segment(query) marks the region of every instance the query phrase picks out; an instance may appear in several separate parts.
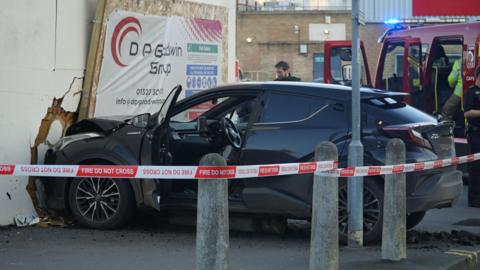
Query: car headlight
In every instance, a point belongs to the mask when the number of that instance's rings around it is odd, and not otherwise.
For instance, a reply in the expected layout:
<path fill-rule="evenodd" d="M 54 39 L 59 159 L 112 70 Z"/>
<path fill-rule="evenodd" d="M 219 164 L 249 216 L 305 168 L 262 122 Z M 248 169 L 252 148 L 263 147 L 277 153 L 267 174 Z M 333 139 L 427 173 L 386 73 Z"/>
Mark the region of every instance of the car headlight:
<path fill-rule="evenodd" d="M 102 137 L 102 135 L 95 133 L 91 132 L 93 133 L 84 133 L 67 136 L 62 138 L 55 144 L 54 149 L 55 152 L 60 151 L 68 145 L 74 142 L 97 137 Z"/>

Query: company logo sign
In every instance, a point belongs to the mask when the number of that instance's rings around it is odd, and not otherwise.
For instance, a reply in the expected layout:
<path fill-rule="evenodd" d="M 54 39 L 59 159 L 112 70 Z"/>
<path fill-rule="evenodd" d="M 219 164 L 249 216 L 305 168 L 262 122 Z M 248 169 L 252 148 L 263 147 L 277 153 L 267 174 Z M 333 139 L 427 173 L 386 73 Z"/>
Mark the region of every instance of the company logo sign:
<path fill-rule="evenodd" d="M 114 29 L 111 40 L 111 49 L 112 57 L 114 61 L 118 66 L 123 67 L 128 66 L 121 61 L 122 52 L 122 48 L 123 42 L 128 33 L 135 33 L 139 39 L 142 34 L 142 27 L 138 19 L 134 17 L 126 17 L 119 22 Z"/>
<path fill-rule="evenodd" d="M 129 16 L 124 18 L 118 22 L 113 31 L 111 38 L 111 52 L 112 58 L 116 65 L 120 67 L 127 67 L 134 57 L 147 57 L 152 56 L 154 60 L 149 60 L 149 74 L 163 74 L 170 75 L 172 66 L 169 64 L 164 64 L 159 61 L 159 58 L 171 56 L 181 57 L 183 54 L 183 49 L 175 43 L 175 45 L 165 44 L 151 39 L 157 39 L 155 36 L 156 29 L 145 28 L 145 25 L 142 25 L 141 21 L 133 16 Z"/>

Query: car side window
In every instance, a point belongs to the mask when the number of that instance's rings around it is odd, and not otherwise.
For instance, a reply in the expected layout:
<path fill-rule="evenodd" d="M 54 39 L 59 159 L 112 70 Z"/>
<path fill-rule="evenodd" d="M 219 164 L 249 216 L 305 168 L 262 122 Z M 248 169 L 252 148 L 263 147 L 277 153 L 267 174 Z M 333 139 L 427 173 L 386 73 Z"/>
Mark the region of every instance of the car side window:
<path fill-rule="evenodd" d="M 236 124 L 247 124 L 252 114 L 255 110 L 256 101 L 253 97 L 243 101 L 231 111 L 228 114 L 229 118 Z"/>
<path fill-rule="evenodd" d="M 319 98 L 315 97 L 280 93 L 271 93 L 267 101 L 260 123 L 277 123 L 297 121 L 304 121 L 327 105 L 327 102 Z"/>

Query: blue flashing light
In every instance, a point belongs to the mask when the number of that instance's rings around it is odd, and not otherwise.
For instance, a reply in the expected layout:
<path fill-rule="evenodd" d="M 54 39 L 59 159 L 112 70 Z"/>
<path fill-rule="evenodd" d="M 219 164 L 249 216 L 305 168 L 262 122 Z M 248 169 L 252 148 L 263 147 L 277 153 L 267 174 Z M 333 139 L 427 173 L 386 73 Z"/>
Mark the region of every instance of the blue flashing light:
<path fill-rule="evenodd" d="M 388 25 L 396 25 L 400 23 L 400 20 L 396 19 L 389 19 L 384 22 L 384 23 Z"/>

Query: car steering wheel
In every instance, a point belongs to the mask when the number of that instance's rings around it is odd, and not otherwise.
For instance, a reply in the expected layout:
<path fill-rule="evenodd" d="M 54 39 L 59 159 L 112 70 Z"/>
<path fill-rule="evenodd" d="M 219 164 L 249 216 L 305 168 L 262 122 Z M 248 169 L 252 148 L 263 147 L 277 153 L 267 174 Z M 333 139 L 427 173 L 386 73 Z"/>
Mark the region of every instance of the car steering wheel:
<path fill-rule="evenodd" d="M 238 129 L 231 119 L 224 117 L 221 123 L 221 126 L 229 143 L 236 149 L 240 149 L 242 144 L 242 139 L 240 133 Z"/>

